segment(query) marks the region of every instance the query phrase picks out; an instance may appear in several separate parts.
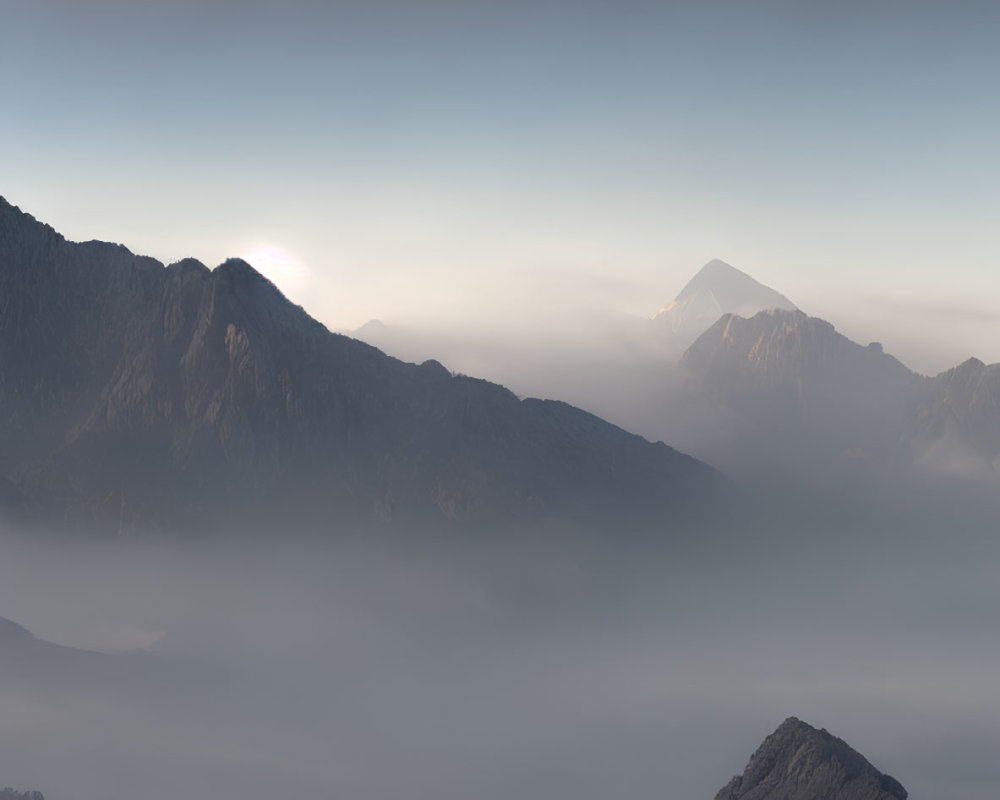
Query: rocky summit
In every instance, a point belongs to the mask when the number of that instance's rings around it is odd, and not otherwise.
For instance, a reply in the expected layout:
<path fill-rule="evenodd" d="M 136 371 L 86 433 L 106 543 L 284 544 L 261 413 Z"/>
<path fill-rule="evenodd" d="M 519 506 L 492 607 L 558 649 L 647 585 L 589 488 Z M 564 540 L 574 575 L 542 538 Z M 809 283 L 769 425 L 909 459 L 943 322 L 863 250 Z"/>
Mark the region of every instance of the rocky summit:
<path fill-rule="evenodd" d="M 757 749 L 742 775 L 736 777 L 716 795 L 715 800 L 906 800 L 907 792 L 895 779 L 880 772 L 843 740 L 792 717 L 786 720 Z"/>
<path fill-rule="evenodd" d="M 684 349 L 726 313 L 749 317 L 761 311 L 772 309 L 796 310 L 796 306 L 784 295 L 760 283 L 749 275 L 717 258 L 705 264 L 684 287 L 673 302 L 661 308 L 654 319 L 654 325 L 661 331 L 672 337 L 676 345 Z"/>
<path fill-rule="evenodd" d="M 0 509 L 77 526 L 95 524 L 110 531 L 241 519 L 312 520 L 327 526 L 349 522 L 459 524 L 624 515 L 671 519 L 722 484 L 715 470 L 662 444 L 653 444 L 562 402 L 519 398 L 502 386 L 450 373 L 440 363 L 408 364 L 389 357 L 370 345 L 326 330 L 245 261 L 233 259 L 212 270 L 192 258 L 167 266 L 112 243 L 68 241 L 52 229 L 0 198 Z"/>

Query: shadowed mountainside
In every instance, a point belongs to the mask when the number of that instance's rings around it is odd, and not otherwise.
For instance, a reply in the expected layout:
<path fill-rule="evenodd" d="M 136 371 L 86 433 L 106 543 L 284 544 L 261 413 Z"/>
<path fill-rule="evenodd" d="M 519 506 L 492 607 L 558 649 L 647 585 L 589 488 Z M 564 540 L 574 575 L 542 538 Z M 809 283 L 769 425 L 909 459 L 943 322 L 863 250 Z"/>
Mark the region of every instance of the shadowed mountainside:
<path fill-rule="evenodd" d="M 714 470 L 661 444 L 652 444 L 564 403 L 519 398 L 499 385 L 451 374 L 438 363 L 404 364 L 361 342 L 328 332 L 245 262 L 231 259 L 213 271 L 191 258 L 166 267 L 121 246 L 98 242 L 74 243 L 0 199 L 0 476 L 0 496 L 6 507 L 60 521 L 118 526 L 188 523 L 262 514 L 337 522 L 454 520 L 461 523 L 539 519 L 562 515 L 678 513 L 721 484 Z"/>
<path fill-rule="evenodd" d="M 792 717 L 786 720 L 775 732 L 768 736 L 754 754 L 742 775 L 736 777 L 716 795 L 715 800 L 906 800 L 907 792 L 895 779 L 880 772 L 842 740 Z"/>

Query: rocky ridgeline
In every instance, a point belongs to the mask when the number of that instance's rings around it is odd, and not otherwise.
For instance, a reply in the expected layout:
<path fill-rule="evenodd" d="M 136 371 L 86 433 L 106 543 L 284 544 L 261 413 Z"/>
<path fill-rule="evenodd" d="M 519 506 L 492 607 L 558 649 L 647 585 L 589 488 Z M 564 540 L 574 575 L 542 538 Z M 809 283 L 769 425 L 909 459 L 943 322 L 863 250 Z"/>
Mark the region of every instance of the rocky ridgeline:
<path fill-rule="evenodd" d="M 793 717 L 786 720 L 775 732 L 768 736 L 754 754 L 742 775 L 736 777 L 716 795 L 715 800 L 906 800 L 907 792 L 895 779 L 880 772 L 842 740 L 823 730 L 818 730 Z"/>
<path fill-rule="evenodd" d="M 0 477 L 2 507 L 71 524 L 97 523 L 108 529 L 272 517 L 334 525 L 347 522 L 481 522 L 538 520 L 568 514 L 578 517 L 640 515 L 673 520 L 721 484 L 714 470 L 661 444 L 652 444 L 565 403 L 518 398 L 502 386 L 450 373 L 440 363 L 405 364 L 359 341 L 327 331 L 248 264 L 235 258 L 212 270 L 190 258 L 167 267 L 120 246 L 100 242 L 72 243 L 0 198 Z"/>

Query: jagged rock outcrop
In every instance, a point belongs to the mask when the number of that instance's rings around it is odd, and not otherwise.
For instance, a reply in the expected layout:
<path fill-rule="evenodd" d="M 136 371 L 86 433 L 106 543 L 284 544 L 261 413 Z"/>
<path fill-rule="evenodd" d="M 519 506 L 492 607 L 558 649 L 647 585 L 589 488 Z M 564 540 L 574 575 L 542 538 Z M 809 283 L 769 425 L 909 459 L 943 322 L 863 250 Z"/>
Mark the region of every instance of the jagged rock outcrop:
<path fill-rule="evenodd" d="M 751 758 L 743 774 L 736 777 L 716 795 L 715 800 L 906 800 L 907 792 L 895 779 L 880 772 L 844 741 L 792 717 L 788 719 L 773 733 L 767 737 Z"/>
<path fill-rule="evenodd" d="M 0 499 L 9 507 L 64 523 L 94 523 L 123 530 L 135 525 L 186 524 L 221 518 L 257 519 L 270 512 L 276 519 L 321 520 L 325 524 L 374 520 L 471 522 L 538 519 L 554 515 L 678 514 L 721 485 L 714 470 L 661 444 L 652 444 L 564 403 L 518 398 L 499 385 L 451 374 L 435 361 L 417 365 L 391 359 L 373 347 L 329 331 L 292 303 L 248 264 L 234 258 L 213 271 L 191 258 L 166 267 L 117 245 L 98 242 L 72 243 L 0 198 Z"/>

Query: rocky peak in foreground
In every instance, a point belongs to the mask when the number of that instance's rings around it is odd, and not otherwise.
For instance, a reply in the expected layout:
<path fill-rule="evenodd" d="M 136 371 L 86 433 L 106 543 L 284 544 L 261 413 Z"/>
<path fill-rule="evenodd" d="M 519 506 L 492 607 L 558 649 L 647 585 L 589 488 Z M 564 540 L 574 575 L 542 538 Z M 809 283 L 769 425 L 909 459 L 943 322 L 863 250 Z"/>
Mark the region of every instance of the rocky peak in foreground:
<path fill-rule="evenodd" d="M 753 755 L 742 775 L 736 777 L 716 795 L 715 800 L 906 800 L 907 792 L 895 779 L 882 773 L 845 742 L 822 729 L 816 729 L 792 716 L 781 724 L 775 732 L 768 736 Z"/>

